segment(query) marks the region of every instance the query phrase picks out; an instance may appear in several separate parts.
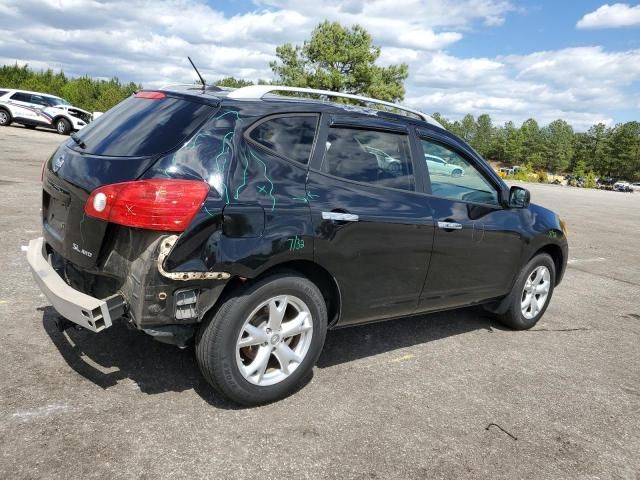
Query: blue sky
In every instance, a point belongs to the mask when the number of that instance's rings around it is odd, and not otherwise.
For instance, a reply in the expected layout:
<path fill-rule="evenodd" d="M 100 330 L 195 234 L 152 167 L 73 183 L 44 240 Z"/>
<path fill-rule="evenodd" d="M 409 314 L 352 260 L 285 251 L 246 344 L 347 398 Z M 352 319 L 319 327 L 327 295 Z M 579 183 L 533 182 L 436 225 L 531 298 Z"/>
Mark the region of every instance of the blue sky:
<path fill-rule="evenodd" d="M 640 119 L 640 1 L 608 3 L 598 0 L 325 0 L 321 2 L 286 0 L 1 0 L 0 5 L 0 63 L 27 63 L 36 68 L 63 68 L 68 74 L 109 78 L 113 76 L 151 86 L 194 80 L 186 55 L 192 55 L 209 81 L 230 75 L 249 79 L 270 78 L 269 61 L 273 60 L 276 46 L 285 42 L 302 43 L 318 23 L 328 18 L 349 25 L 358 23 L 367 28 L 382 49 L 380 64 L 407 62 L 411 73 L 406 83 L 405 103 L 428 112 L 438 111 L 450 118 L 460 118 L 466 113 L 489 113 L 497 124 L 510 120 L 521 122 L 532 116 L 543 124 L 562 117 L 582 131 L 595 122 L 613 123 Z"/>

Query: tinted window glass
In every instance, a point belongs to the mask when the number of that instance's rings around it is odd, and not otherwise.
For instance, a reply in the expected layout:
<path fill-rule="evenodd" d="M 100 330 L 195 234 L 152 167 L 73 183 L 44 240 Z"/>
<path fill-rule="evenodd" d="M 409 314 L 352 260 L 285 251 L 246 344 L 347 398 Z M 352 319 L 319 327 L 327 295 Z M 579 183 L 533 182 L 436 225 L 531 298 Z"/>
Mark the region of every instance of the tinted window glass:
<path fill-rule="evenodd" d="M 45 97 L 43 97 L 39 95 L 32 95 L 31 98 L 31 102 L 37 105 L 46 106 L 50 104 L 46 101 Z"/>
<path fill-rule="evenodd" d="M 471 162 L 467 161 L 464 157 L 449 148 L 422 138 L 420 142 L 422 147 L 431 182 L 432 194 L 437 196 L 457 200 L 493 204 L 498 204 L 498 197 L 496 189 L 484 177 Z"/>
<path fill-rule="evenodd" d="M 332 128 L 329 133 L 322 165 L 322 170 L 327 173 L 350 180 L 368 183 L 378 186 L 390 187 L 407 190 L 414 190 L 414 180 L 411 161 L 408 136 L 399 134 L 359 129 L 339 128 Z"/>
<path fill-rule="evenodd" d="M 263 122 L 259 124 L 251 130 L 249 135 L 251 139 L 280 155 L 304 164 L 308 163 L 314 139 L 317 123 L 317 118 L 314 114 L 304 116 L 295 116 L 277 117 Z"/>
<path fill-rule="evenodd" d="M 85 145 L 84 150 L 71 143 L 72 147 L 84 152 L 108 156 L 142 156 L 153 155 L 169 151 L 185 140 L 213 111 L 213 107 L 180 99 L 168 97 L 161 99 L 152 99 L 129 97 L 81 130 L 76 135 Z"/>
<path fill-rule="evenodd" d="M 6 94 L 8 92 L 5 90 L 0 90 L 0 96 L 2 96 Z"/>
<path fill-rule="evenodd" d="M 31 100 L 31 95 L 20 92 L 16 92 L 11 96 L 11 100 L 19 101 L 24 102 L 30 102 Z"/>

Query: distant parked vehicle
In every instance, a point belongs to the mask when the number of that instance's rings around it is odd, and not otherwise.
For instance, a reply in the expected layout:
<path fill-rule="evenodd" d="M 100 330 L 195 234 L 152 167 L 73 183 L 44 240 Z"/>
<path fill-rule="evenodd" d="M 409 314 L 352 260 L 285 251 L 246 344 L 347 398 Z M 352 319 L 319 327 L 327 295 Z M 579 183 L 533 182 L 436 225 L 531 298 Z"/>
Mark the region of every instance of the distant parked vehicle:
<path fill-rule="evenodd" d="M 91 113 L 73 106 L 64 99 L 43 93 L 11 89 L 0 89 L 0 126 L 8 126 L 13 122 L 21 124 L 28 128 L 34 129 L 40 127 L 55 129 L 59 134 L 68 135 L 86 126 L 93 118 Z"/>
<path fill-rule="evenodd" d="M 428 167 L 431 172 L 435 174 L 448 175 L 454 177 L 460 177 L 464 175 L 464 169 L 458 165 L 453 164 L 446 162 L 443 158 L 430 154 L 424 154 Z"/>
<path fill-rule="evenodd" d="M 625 181 L 619 181 L 614 184 L 613 188 L 615 191 L 626 192 L 633 192 L 634 190 L 629 182 Z"/>

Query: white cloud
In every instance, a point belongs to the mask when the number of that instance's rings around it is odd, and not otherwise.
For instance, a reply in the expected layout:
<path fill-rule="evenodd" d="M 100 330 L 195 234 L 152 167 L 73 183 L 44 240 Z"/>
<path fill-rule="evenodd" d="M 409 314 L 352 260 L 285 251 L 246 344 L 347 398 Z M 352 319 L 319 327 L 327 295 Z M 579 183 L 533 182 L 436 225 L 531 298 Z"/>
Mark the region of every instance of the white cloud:
<path fill-rule="evenodd" d="M 640 26 L 640 5 L 634 6 L 623 3 L 610 4 L 605 4 L 594 11 L 585 15 L 577 22 L 576 27 L 582 29 L 613 28 L 636 26 Z"/>
<path fill-rule="evenodd" d="M 460 58 L 446 51 L 448 47 L 462 40 L 471 31 L 500 25 L 514 8 L 510 2 L 501 0 L 331 0 L 320 2 L 302 2 L 291 0 L 256 0 L 254 10 L 231 17 L 200 0 L 0 0 L 0 63 L 27 63 L 36 68 L 61 68 L 69 74 L 109 78 L 113 76 L 153 87 L 169 83 L 183 83 L 195 80 L 195 75 L 185 56 L 190 55 L 209 81 L 228 76 L 252 79 L 271 78 L 269 62 L 275 59 L 275 47 L 285 42 L 302 43 L 321 19 L 335 20 L 347 25 L 358 23 L 368 30 L 382 50 L 380 64 L 408 62 L 410 75 L 406 83 L 406 103 L 429 112 L 439 111 L 450 118 L 460 118 L 465 114 L 490 113 L 495 122 L 522 121 L 532 116 L 543 123 L 562 117 L 582 129 L 597 121 L 612 122 L 612 112 L 640 104 L 637 85 L 640 80 L 640 50 L 610 51 L 594 46 L 494 57 Z"/>

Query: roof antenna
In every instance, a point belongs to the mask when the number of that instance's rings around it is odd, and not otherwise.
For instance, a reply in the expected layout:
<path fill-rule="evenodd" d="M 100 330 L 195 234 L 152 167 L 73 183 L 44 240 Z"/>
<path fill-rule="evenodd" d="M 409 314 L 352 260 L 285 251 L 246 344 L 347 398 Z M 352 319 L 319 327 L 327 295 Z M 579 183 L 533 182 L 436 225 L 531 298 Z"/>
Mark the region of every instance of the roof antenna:
<path fill-rule="evenodd" d="M 206 83 L 204 79 L 195 65 L 191 58 L 188 56 L 187 58 L 196 72 L 202 84 L 203 94 L 205 91 Z"/>

